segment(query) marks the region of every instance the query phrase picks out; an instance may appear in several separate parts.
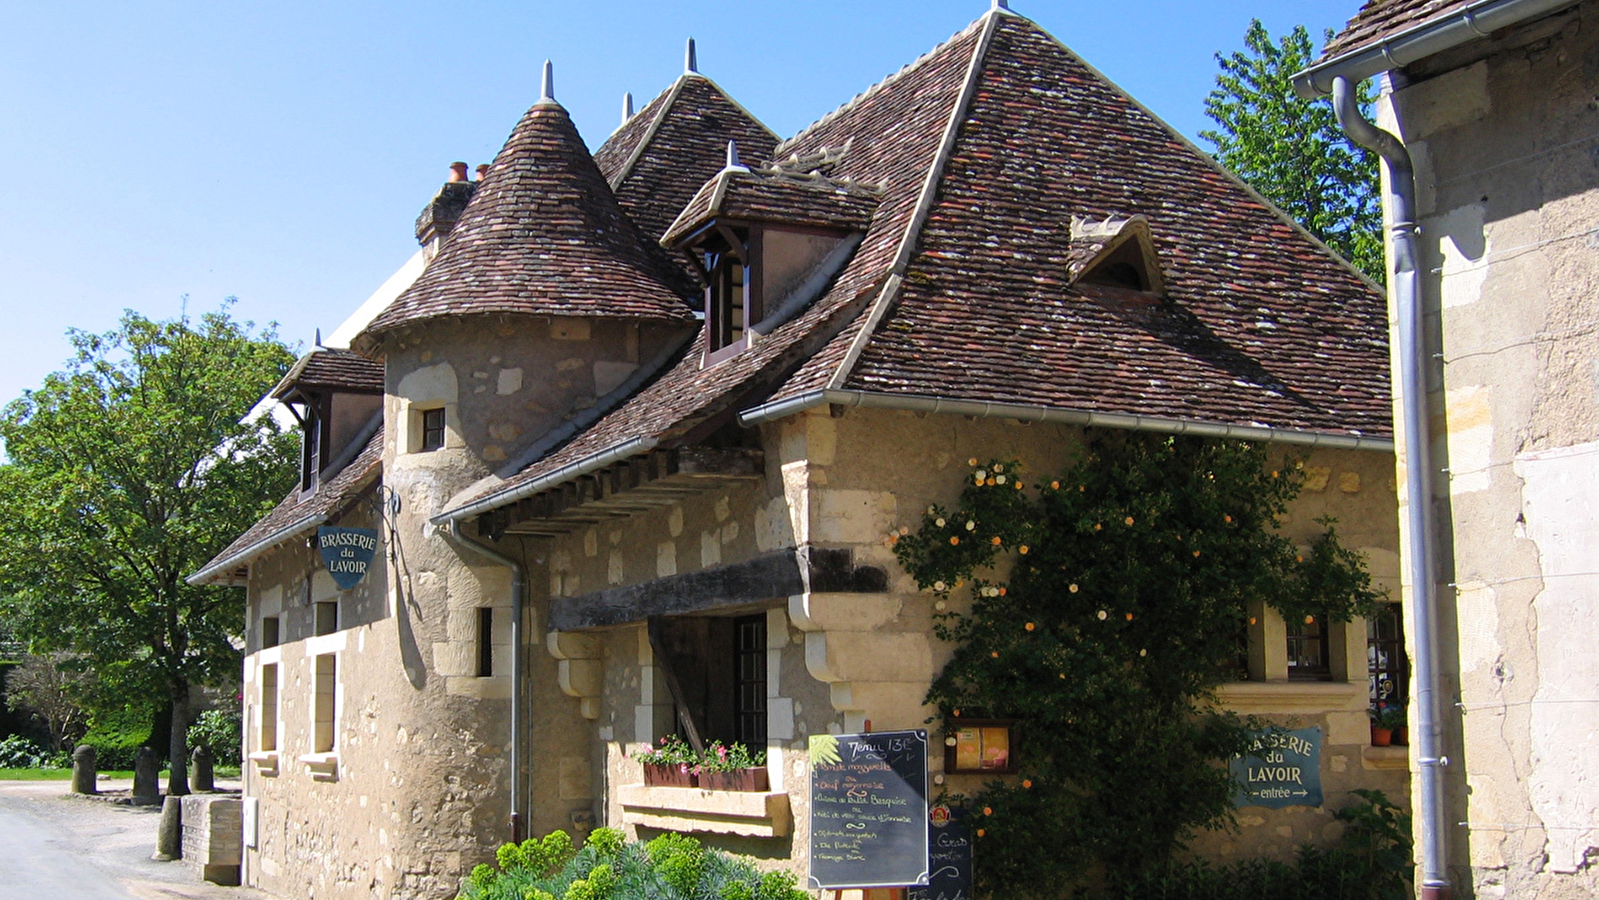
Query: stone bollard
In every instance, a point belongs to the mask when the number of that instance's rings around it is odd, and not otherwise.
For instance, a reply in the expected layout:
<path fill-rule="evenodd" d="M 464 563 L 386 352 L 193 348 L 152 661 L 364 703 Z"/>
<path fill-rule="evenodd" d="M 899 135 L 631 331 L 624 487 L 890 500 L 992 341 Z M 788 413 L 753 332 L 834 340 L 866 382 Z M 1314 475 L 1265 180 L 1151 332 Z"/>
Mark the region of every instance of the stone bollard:
<path fill-rule="evenodd" d="M 182 797 L 169 795 L 165 798 L 158 827 L 156 850 L 151 859 L 159 861 L 171 861 L 182 857 Z"/>
<path fill-rule="evenodd" d="M 83 744 L 76 747 L 72 755 L 72 771 L 71 792 L 79 794 L 97 794 L 97 780 L 96 762 L 97 752 L 92 745 Z"/>
<path fill-rule="evenodd" d="M 160 801 L 159 784 L 159 760 L 154 750 L 146 745 L 138 748 L 135 758 L 134 773 L 133 800 L 137 803 L 148 803 L 153 804 Z"/>
<path fill-rule="evenodd" d="M 210 792 L 215 790 L 214 781 L 214 759 L 209 749 L 203 745 L 195 748 L 192 754 L 191 792 Z"/>

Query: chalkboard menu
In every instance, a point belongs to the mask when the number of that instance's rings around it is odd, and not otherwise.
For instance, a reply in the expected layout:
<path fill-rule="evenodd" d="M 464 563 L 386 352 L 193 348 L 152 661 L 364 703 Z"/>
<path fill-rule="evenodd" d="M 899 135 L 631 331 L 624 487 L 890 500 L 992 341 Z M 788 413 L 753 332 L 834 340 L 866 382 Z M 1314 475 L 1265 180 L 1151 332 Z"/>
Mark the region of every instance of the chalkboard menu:
<path fill-rule="evenodd" d="M 1279 808 L 1296 805 L 1321 806 L 1323 802 L 1319 765 L 1322 733 L 1318 726 L 1294 731 L 1270 730 L 1256 732 L 1254 743 L 1249 752 L 1232 760 L 1228 768 L 1237 785 L 1234 797 L 1234 805 Z"/>
<path fill-rule="evenodd" d="M 812 735 L 809 742 L 811 769 L 810 888 L 819 889 L 896 887 L 929 884 L 929 833 L 927 800 L 927 738 L 925 730 L 847 735 Z"/>
<path fill-rule="evenodd" d="M 910 887 L 907 900 L 969 900 L 972 896 L 972 844 L 969 831 L 962 811 L 944 806 L 935 806 L 929 813 L 929 877 L 927 887 Z"/>

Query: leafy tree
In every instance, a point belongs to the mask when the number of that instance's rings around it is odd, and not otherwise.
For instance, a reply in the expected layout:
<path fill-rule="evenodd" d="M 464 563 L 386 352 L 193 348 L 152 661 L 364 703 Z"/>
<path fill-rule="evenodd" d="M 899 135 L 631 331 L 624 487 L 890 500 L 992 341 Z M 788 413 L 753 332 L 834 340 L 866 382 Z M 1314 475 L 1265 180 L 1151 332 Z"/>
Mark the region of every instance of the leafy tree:
<path fill-rule="evenodd" d="M 232 639 L 242 632 L 242 609 L 235 595 L 190 586 L 183 580 L 262 515 L 290 486 L 295 439 L 265 417 L 240 420 L 294 361 L 271 327 L 252 334 L 253 323 L 232 321 L 225 306 L 198 319 L 155 321 L 128 310 L 116 330 L 103 334 L 69 331 L 76 353 L 65 368 L 0 411 L 0 434 L 9 461 L 0 466 L 0 506 L 8 523 L 0 541 L 0 613 L 37 652 L 66 651 L 84 657 L 104 689 L 124 698 L 150 699 L 171 710 L 169 733 L 170 793 L 187 793 L 185 741 L 191 687 L 235 674 L 241 661 Z"/>
<path fill-rule="evenodd" d="M 1276 43 L 1259 20 L 1253 20 L 1244 38 L 1247 50 L 1216 56 L 1222 70 L 1204 105 L 1207 114 L 1219 127 L 1199 134 L 1216 147 L 1216 159 L 1379 284 L 1385 280 L 1378 166 L 1376 154 L 1349 141 L 1340 128 L 1329 102 L 1301 100 L 1294 92 L 1290 76 L 1310 65 L 1317 56 L 1305 26 L 1298 26 Z M 1369 112 L 1372 98 L 1365 82 L 1358 88 L 1362 112 Z"/>
<path fill-rule="evenodd" d="M 950 734 L 973 717 L 1014 718 L 1016 739 L 1025 748 L 1018 779 L 991 781 L 965 800 L 974 818 L 979 896 L 1070 897 L 1097 873 L 1115 884 L 1173 856 L 1199 829 L 1225 826 L 1231 819 L 1233 782 L 1222 761 L 1248 747 L 1255 726 L 1216 704 L 1216 685 L 1235 677 L 1252 604 L 1266 602 L 1289 616 L 1309 614 L 1344 623 L 1367 613 L 1378 600 L 1357 555 L 1343 547 L 1330 527 L 1303 549 L 1281 534 L 1277 525 L 1304 482 L 1295 460 L 1274 461 L 1263 444 L 1097 431 L 1080 457 L 1060 475 L 1036 478 L 1012 461 L 972 459 L 957 506 L 933 506 L 887 539 L 901 563 L 939 608 L 934 633 L 955 645 L 951 659 L 928 691 Z"/>
<path fill-rule="evenodd" d="M 76 661 L 63 652 L 28 656 L 6 680 L 5 703 L 14 711 L 26 711 L 45 725 L 51 742 L 51 750 L 58 752 L 65 749 L 64 745 L 82 736 L 87 727 L 86 713 L 80 702 L 82 694 L 92 678 Z"/>

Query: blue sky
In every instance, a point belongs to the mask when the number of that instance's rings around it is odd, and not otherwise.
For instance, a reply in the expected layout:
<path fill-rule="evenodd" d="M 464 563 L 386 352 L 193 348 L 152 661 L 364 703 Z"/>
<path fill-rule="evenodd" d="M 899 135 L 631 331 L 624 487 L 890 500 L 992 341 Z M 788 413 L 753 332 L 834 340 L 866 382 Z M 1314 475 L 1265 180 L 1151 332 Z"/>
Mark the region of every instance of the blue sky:
<path fill-rule="evenodd" d="M 618 124 L 622 93 L 631 90 L 641 107 L 681 72 L 684 39 L 697 38 L 701 69 L 781 135 L 788 136 L 950 36 L 986 10 L 989 0 L 813 0 L 803 3 L 595 0 L 460 3 L 362 0 L 201 3 L 64 1 L 12 5 L 0 65 L 0 170 L 7 180 L 0 206 L 0 308 L 5 312 L 7 351 L 0 359 L 0 403 L 35 385 L 68 357 L 67 327 L 107 331 L 126 307 L 160 318 L 210 309 L 232 294 L 239 318 L 278 322 L 284 338 L 310 345 L 314 327 L 329 331 L 416 250 L 411 223 L 457 159 L 487 163 L 537 93 L 542 61 L 554 60 L 558 95 L 593 148 Z M 1216 75 L 1215 52 L 1237 50 L 1250 19 L 1259 16 L 1274 36 L 1303 23 L 1317 36 L 1354 15 L 1360 0 L 1119 0 L 1013 0 L 1013 9 L 1035 20 L 1191 139 L 1208 124 L 1201 107 Z"/>

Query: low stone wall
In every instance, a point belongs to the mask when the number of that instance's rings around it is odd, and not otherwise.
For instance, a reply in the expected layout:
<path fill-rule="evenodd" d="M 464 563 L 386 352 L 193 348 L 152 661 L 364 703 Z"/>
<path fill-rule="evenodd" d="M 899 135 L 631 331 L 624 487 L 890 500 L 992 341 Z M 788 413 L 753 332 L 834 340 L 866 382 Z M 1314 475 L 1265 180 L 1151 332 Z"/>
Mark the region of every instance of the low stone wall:
<path fill-rule="evenodd" d="M 242 845 L 242 801 L 236 796 L 190 795 L 182 797 L 182 859 L 205 880 L 224 885 L 239 885 L 240 869 Z"/>

